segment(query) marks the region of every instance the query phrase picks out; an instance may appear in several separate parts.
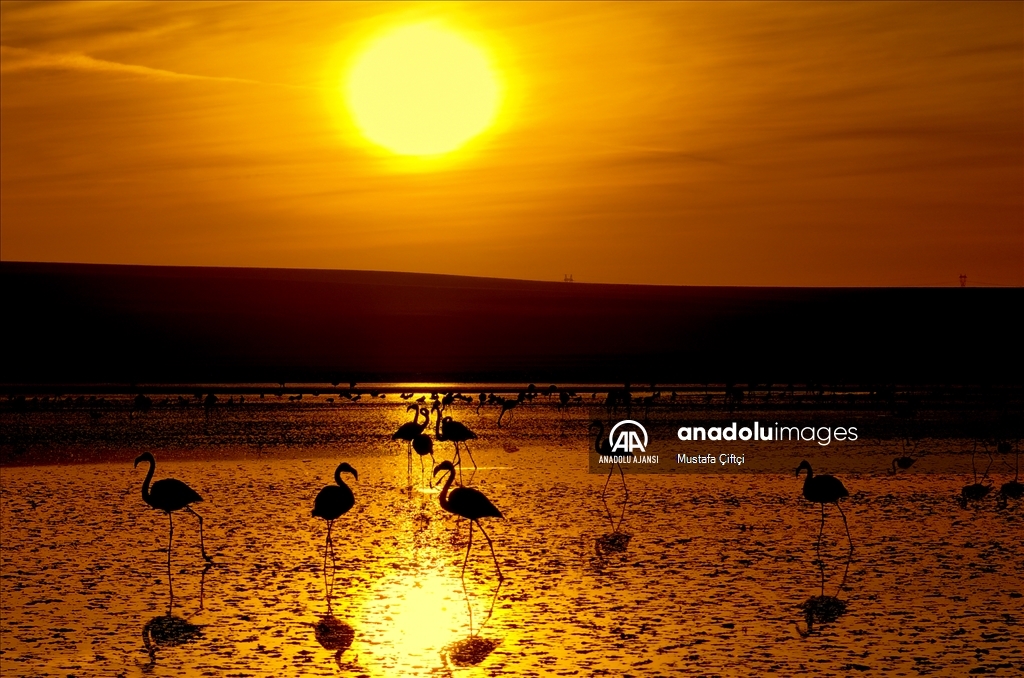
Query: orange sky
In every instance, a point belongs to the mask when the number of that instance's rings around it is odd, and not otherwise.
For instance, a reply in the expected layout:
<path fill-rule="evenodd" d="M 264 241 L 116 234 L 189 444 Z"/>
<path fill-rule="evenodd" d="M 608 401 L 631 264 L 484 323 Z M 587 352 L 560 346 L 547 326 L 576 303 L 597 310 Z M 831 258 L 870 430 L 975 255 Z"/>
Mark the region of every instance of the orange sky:
<path fill-rule="evenodd" d="M 4 260 L 378 269 L 557 280 L 569 272 L 582 281 L 733 285 L 953 285 L 961 272 L 972 282 L 1024 284 L 1024 6 L 1020 3 L 766 3 L 398 5 L 394 4 L 4 3 L 0 9 L 0 244 Z M 411 172 L 356 138 L 341 112 L 339 84 L 359 45 L 381 29 L 434 18 L 484 44 L 509 89 L 497 126 L 436 166 Z"/>

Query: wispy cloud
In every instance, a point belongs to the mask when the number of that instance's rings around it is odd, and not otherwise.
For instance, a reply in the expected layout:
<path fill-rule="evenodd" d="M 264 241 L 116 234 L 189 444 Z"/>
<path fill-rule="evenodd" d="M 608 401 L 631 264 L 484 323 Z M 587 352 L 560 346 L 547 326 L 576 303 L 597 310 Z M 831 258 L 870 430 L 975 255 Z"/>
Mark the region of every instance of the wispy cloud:
<path fill-rule="evenodd" d="M 129 64 L 99 59 L 80 53 L 54 53 L 0 45 L 0 73 L 6 74 L 23 71 L 38 70 L 64 70 L 128 74 L 157 80 L 178 80 L 219 82 L 302 89 L 316 89 L 305 86 L 269 82 L 240 78 L 183 73 L 134 64 Z"/>

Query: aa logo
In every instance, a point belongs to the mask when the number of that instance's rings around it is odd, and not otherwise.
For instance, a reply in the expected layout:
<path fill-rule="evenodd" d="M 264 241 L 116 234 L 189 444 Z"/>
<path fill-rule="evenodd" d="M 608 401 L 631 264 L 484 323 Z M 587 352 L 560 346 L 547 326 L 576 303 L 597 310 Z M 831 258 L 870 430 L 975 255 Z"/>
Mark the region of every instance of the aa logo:
<path fill-rule="evenodd" d="M 632 454 L 639 453 L 645 453 L 648 442 L 648 435 L 646 429 L 639 423 L 633 420 L 623 420 L 614 425 L 609 433 L 609 442 L 612 454 L 619 452 Z"/>

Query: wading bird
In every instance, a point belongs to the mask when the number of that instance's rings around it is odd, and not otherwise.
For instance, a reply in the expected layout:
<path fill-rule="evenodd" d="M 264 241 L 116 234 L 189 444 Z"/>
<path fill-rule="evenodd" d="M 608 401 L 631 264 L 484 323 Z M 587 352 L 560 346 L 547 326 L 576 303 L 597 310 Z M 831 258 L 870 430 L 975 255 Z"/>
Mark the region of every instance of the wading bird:
<path fill-rule="evenodd" d="M 511 425 L 513 417 L 513 411 L 525 398 L 525 393 L 521 393 L 518 399 L 511 399 L 501 398 L 500 401 L 501 410 L 497 422 L 498 428 L 501 428 L 501 423 L 505 413 L 509 413 L 508 424 Z"/>
<path fill-rule="evenodd" d="M 431 455 L 431 465 L 433 466 L 435 462 L 433 455 L 433 441 L 427 434 L 419 434 L 412 440 L 412 446 L 415 452 L 419 455 L 421 464 L 421 483 L 424 471 L 423 460 L 424 456 Z"/>
<path fill-rule="evenodd" d="M 199 524 L 201 551 L 202 557 L 208 562 L 212 562 L 212 558 L 206 554 L 203 537 L 203 518 L 196 511 L 191 508 L 190 504 L 203 501 L 199 494 L 183 482 L 172 478 L 162 479 L 150 485 L 155 469 L 155 458 L 151 453 L 145 452 L 134 461 L 134 468 L 144 462 L 149 462 L 149 469 L 142 487 L 142 497 L 146 504 L 167 513 L 169 520 L 168 568 L 170 568 L 173 533 L 173 522 L 172 513 L 183 508 L 197 517 Z"/>
<path fill-rule="evenodd" d="M 1005 507 L 1008 498 L 1019 499 L 1024 495 L 1024 486 L 1019 481 L 1019 450 L 1017 450 L 1015 457 L 1015 474 L 1014 479 L 1003 484 L 1000 490 L 999 501 L 1000 507 Z"/>
<path fill-rule="evenodd" d="M 392 436 L 392 440 L 401 440 L 407 442 L 408 466 L 408 473 L 411 477 L 412 461 L 412 443 L 416 436 L 422 433 L 429 424 L 430 411 L 424 408 L 422 410 L 417 404 L 412 404 L 407 407 L 407 411 L 414 411 L 414 420 L 406 423 L 399 427 Z M 422 413 L 425 418 L 423 424 L 419 423 L 419 418 Z"/>
<path fill-rule="evenodd" d="M 594 420 L 590 426 L 590 430 L 597 429 L 595 440 L 595 451 L 601 456 L 612 456 L 612 446 L 610 442 L 604 435 L 604 424 L 599 420 Z M 607 488 L 615 468 L 618 468 L 621 477 L 625 495 L 625 500 L 628 501 L 629 494 L 621 464 L 617 462 L 609 466 L 609 473 L 602 491 L 602 500 L 605 497 Z"/>
<path fill-rule="evenodd" d="M 916 459 L 908 456 L 903 456 L 892 459 L 892 468 L 888 475 L 895 475 L 897 472 L 897 468 L 904 470 L 908 469 L 915 463 Z"/>
<path fill-rule="evenodd" d="M 495 554 L 492 541 L 478 520 L 484 517 L 492 517 L 503 518 L 502 514 L 490 501 L 487 497 L 477 490 L 465 487 L 459 487 L 449 492 L 455 473 L 454 465 L 449 461 L 443 461 L 434 468 L 434 476 L 443 471 L 449 473 L 439 497 L 439 502 L 442 509 L 448 512 L 466 519 L 470 521 L 469 540 L 462 570 L 463 577 L 472 545 L 473 524 L 476 524 L 488 542 L 500 581 L 504 578 Z"/>
<path fill-rule="evenodd" d="M 825 519 L 825 503 L 832 503 L 836 505 L 842 517 L 850 545 L 850 553 L 853 553 L 853 545 L 847 520 L 839 502 L 843 498 L 849 497 L 849 493 L 841 481 L 831 475 L 814 476 L 811 465 L 805 460 L 800 463 L 796 471 L 797 477 L 805 468 L 807 473 L 803 488 L 803 495 L 806 500 L 821 504 L 821 523 L 819 531 L 817 546 L 818 557 L 820 562 L 820 548 Z"/>
<path fill-rule="evenodd" d="M 455 454 L 454 463 L 459 465 L 461 483 L 461 461 L 460 444 L 465 446 L 475 470 L 478 469 L 467 441 L 478 438 L 476 434 L 462 423 L 455 421 L 449 416 L 442 417 L 439 411 L 435 424 L 435 432 L 437 440 L 443 442 L 453 442 L 455 447 Z"/>
<path fill-rule="evenodd" d="M 990 452 L 989 455 L 989 463 L 979 482 L 978 478 L 975 463 L 976 448 L 972 453 L 972 471 L 974 479 L 973 483 L 962 488 L 960 497 L 956 499 L 957 503 L 963 508 L 967 508 L 969 501 L 980 501 L 990 493 L 992 486 L 983 482 L 986 480 L 993 460 Z"/>
<path fill-rule="evenodd" d="M 354 505 L 354 496 L 351 490 L 342 479 L 341 472 L 348 472 L 358 481 L 358 472 L 347 463 L 343 462 L 337 466 L 334 476 L 336 484 L 326 486 L 320 490 L 315 499 L 312 516 L 326 520 L 328 527 L 325 543 L 324 571 L 326 572 L 328 547 L 331 553 L 333 562 L 333 544 L 331 536 L 333 521 L 349 511 Z"/>

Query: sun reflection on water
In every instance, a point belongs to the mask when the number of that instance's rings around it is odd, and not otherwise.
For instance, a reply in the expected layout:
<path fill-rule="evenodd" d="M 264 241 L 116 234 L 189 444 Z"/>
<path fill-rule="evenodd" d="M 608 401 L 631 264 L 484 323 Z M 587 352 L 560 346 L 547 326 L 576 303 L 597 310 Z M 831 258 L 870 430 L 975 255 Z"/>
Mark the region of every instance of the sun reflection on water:
<path fill-rule="evenodd" d="M 461 583 L 458 578 L 445 575 L 440 569 L 428 569 L 416 573 L 400 572 L 386 575 L 376 582 L 364 605 L 360 615 L 366 625 L 376 627 L 377 650 L 385 656 L 379 657 L 388 669 L 422 670 L 426 666 L 438 665 L 441 651 L 446 645 L 469 634 L 469 620 Z"/>

